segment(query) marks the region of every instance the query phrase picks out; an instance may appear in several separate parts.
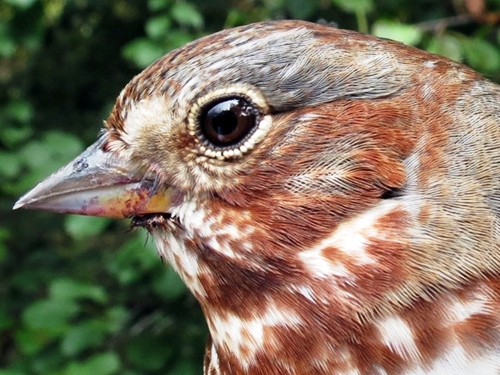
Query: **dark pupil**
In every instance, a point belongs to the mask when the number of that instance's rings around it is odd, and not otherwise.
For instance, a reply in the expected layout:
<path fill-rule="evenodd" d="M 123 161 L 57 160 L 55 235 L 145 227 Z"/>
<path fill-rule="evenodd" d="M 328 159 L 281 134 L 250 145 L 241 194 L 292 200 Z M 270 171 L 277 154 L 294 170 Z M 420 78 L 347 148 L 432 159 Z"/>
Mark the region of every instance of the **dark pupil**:
<path fill-rule="evenodd" d="M 235 144 L 243 139 L 253 128 L 256 124 L 257 115 L 256 110 L 252 104 L 241 98 L 229 99 L 210 105 L 208 110 L 201 119 L 203 132 L 207 139 L 215 145 L 224 146 Z"/>

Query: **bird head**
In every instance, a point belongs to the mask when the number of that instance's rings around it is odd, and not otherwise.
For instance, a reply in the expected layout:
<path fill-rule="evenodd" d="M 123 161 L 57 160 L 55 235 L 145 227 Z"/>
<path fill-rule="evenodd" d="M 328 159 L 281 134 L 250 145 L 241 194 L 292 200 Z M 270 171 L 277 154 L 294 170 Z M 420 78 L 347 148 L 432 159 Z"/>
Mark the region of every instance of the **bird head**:
<path fill-rule="evenodd" d="M 486 153 L 477 156 L 486 164 L 470 164 L 459 152 L 478 143 L 467 130 L 477 112 L 468 108 L 470 91 L 497 93 L 490 83 L 477 84 L 481 76 L 457 63 L 393 42 L 330 27 L 296 21 L 264 22 L 216 33 L 189 44 L 162 57 L 131 80 L 119 96 L 98 141 L 77 158 L 22 197 L 15 207 L 110 217 L 131 217 L 134 226 L 145 226 L 155 238 L 159 254 L 173 265 L 203 307 L 214 343 L 208 356 L 224 358 L 230 369 L 251 368 L 256 363 L 271 363 L 268 353 L 279 349 L 281 371 L 297 363 L 297 356 L 314 367 L 306 351 L 326 360 L 329 350 L 362 335 L 368 323 L 406 308 L 420 299 L 431 299 L 443 290 L 457 288 L 469 277 L 479 277 L 498 269 L 499 258 L 480 237 L 495 225 L 486 196 L 477 194 L 476 176 L 492 166 Z M 473 204 L 476 211 L 463 216 Z M 462 225 L 466 219 L 474 228 Z M 461 162 L 449 157 L 454 153 Z"/>

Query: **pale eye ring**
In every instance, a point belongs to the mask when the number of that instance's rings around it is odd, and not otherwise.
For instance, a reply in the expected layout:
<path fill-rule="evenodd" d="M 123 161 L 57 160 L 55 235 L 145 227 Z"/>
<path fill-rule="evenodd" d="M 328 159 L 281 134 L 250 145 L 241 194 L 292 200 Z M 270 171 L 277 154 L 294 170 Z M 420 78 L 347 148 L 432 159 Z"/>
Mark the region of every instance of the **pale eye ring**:
<path fill-rule="evenodd" d="M 220 147 L 224 147 L 233 146 L 241 142 L 254 132 L 258 125 L 260 120 L 260 115 L 259 111 L 253 103 L 244 97 L 233 96 L 220 99 L 206 103 L 200 111 L 199 118 L 199 129 L 203 138 L 215 146 Z"/>
<path fill-rule="evenodd" d="M 264 140 L 271 128 L 272 122 L 272 117 L 269 106 L 263 93 L 257 88 L 247 84 L 236 83 L 216 88 L 211 87 L 209 91 L 197 98 L 190 108 L 187 119 L 187 130 L 196 145 L 195 152 L 200 157 L 199 162 L 205 163 L 207 159 L 218 160 L 235 160 L 241 158 L 255 148 L 255 146 Z"/>

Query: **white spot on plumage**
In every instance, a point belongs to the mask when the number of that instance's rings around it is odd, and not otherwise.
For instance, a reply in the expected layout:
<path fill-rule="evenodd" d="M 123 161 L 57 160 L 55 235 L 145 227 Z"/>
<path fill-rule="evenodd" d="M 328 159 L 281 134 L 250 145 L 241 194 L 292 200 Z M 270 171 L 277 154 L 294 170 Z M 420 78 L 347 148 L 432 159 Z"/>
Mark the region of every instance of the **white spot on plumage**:
<path fill-rule="evenodd" d="M 209 231 L 211 226 L 206 223 L 210 221 L 211 216 L 205 209 L 198 199 L 189 197 L 186 197 L 183 203 L 177 206 L 171 207 L 170 212 L 172 216 L 177 218 L 181 222 L 187 233 L 193 234 L 194 233 L 198 233 L 204 231 L 208 234 L 213 233 Z"/>
<path fill-rule="evenodd" d="M 213 341 L 215 345 L 234 354 L 243 368 L 247 368 L 252 365 L 255 357 L 260 351 L 264 350 L 264 343 L 268 344 L 279 338 L 271 337 L 267 337 L 271 333 L 263 331 L 267 327 L 285 326 L 294 327 L 303 324 L 300 318 L 292 312 L 283 309 L 279 309 L 276 305 L 271 304 L 263 311 L 257 313 L 251 318 L 244 318 L 234 314 L 227 312 L 222 315 L 213 314 L 209 316 L 207 320 Z"/>
<path fill-rule="evenodd" d="M 477 358 L 471 358 L 471 356 L 461 345 L 456 345 L 435 361 L 430 368 L 417 367 L 408 372 L 409 375 L 498 375 L 500 372 L 500 358 L 499 351 L 491 350 L 487 351 Z"/>
<path fill-rule="evenodd" d="M 402 206 L 402 203 L 392 200 L 384 200 L 371 209 L 357 216 L 346 222 L 341 223 L 331 238 L 326 241 L 330 242 L 327 247 L 332 246 L 336 247 L 345 254 L 351 256 L 357 265 L 373 264 L 377 261 L 370 254 L 366 252 L 366 246 L 372 238 L 377 239 L 385 239 L 391 234 L 386 231 L 380 231 L 377 227 L 379 220 L 391 212 L 395 211 Z"/>
<path fill-rule="evenodd" d="M 216 238 L 218 237 L 213 237 L 208 240 L 208 245 L 212 251 L 215 251 L 228 257 L 234 259 L 242 259 L 243 257 L 239 254 L 234 251 L 226 242 L 221 242 Z"/>
<path fill-rule="evenodd" d="M 312 302 L 315 303 L 317 302 L 315 293 L 312 289 L 312 288 L 306 285 L 301 285 L 296 288 L 299 293 L 306 298 Z"/>
<path fill-rule="evenodd" d="M 350 278 L 355 276 L 341 263 L 341 259 L 337 262 L 324 254 L 325 250 L 333 248 L 338 250 L 352 259 L 352 263 L 358 265 L 367 265 L 374 264 L 378 261 L 366 251 L 366 247 L 369 243 L 371 238 L 380 239 L 385 239 L 389 234 L 378 230 L 376 225 L 380 218 L 399 208 L 402 204 L 396 201 L 384 201 L 373 208 L 357 216 L 346 222 L 340 224 L 334 233 L 329 237 L 323 240 L 317 245 L 299 253 L 299 257 L 313 274 L 320 277 L 336 276 Z"/>
<path fill-rule="evenodd" d="M 220 369 L 218 354 L 215 346 L 212 343 L 210 351 L 211 352 L 210 357 L 210 359 L 209 370 L 213 370 L 217 375 L 221 374 Z"/>
<path fill-rule="evenodd" d="M 474 299 L 470 299 L 466 301 L 456 301 L 451 307 L 448 315 L 450 319 L 455 322 L 461 322 L 466 320 L 472 316 L 478 314 L 491 313 L 491 309 L 488 305 L 488 299 L 485 295 L 477 293 Z"/>
<path fill-rule="evenodd" d="M 415 341 L 413 334 L 408 324 L 399 317 L 395 316 L 391 316 L 378 323 L 378 328 L 382 336 L 382 340 L 386 346 L 406 360 L 410 360 L 416 362 L 420 361 L 420 353 Z"/>
<path fill-rule="evenodd" d="M 345 266 L 339 262 L 334 262 L 323 255 L 323 251 L 324 247 L 318 246 L 301 252 L 297 255 L 308 270 L 316 277 L 326 278 L 331 276 L 335 276 L 345 278 L 354 278 L 353 274 L 349 272 Z"/>
<path fill-rule="evenodd" d="M 153 230 L 152 233 L 155 238 L 158 252 L 170 263 L 179 274 L 189 288 L 198 299 L 207 295 L 205 290 L 199 279 L 201 272 L 208 272 L 208 270 L 200 270 L 197 254 L 187 249 L 184 242 L 184 237 L 179 237 L 170 231 L 160 230 Z"/>
<path fill-rule="evenodd" d="M 427 68 L 432 69 L 436 67 L 437 62 L 432 60 L 428 60 L 424 62 L 424 67 Z"/>

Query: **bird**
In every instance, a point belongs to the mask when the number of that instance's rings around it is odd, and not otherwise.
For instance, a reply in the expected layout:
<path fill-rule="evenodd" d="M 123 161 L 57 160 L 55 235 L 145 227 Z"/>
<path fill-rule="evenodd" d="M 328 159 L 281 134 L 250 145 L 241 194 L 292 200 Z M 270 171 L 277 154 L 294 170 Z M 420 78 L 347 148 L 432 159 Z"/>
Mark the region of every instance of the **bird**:
<path fill-rule="evenodd" d="M 203 37 L 165 55 L 132 79 L 120 93 L 98 140 L 79 156 L 19 199 L 14 207 L 130 219 L 133 227 L 144 227 L 154 239 L 160 257 L 172 265 L 201 306 L 209 329 L 204 364 L 205 375 L 451 374 L 500 374 L 500 87 L 463 64 L 397 42 L 334 27 L 297 20 L 264 21 L 225 30 Z"/>

